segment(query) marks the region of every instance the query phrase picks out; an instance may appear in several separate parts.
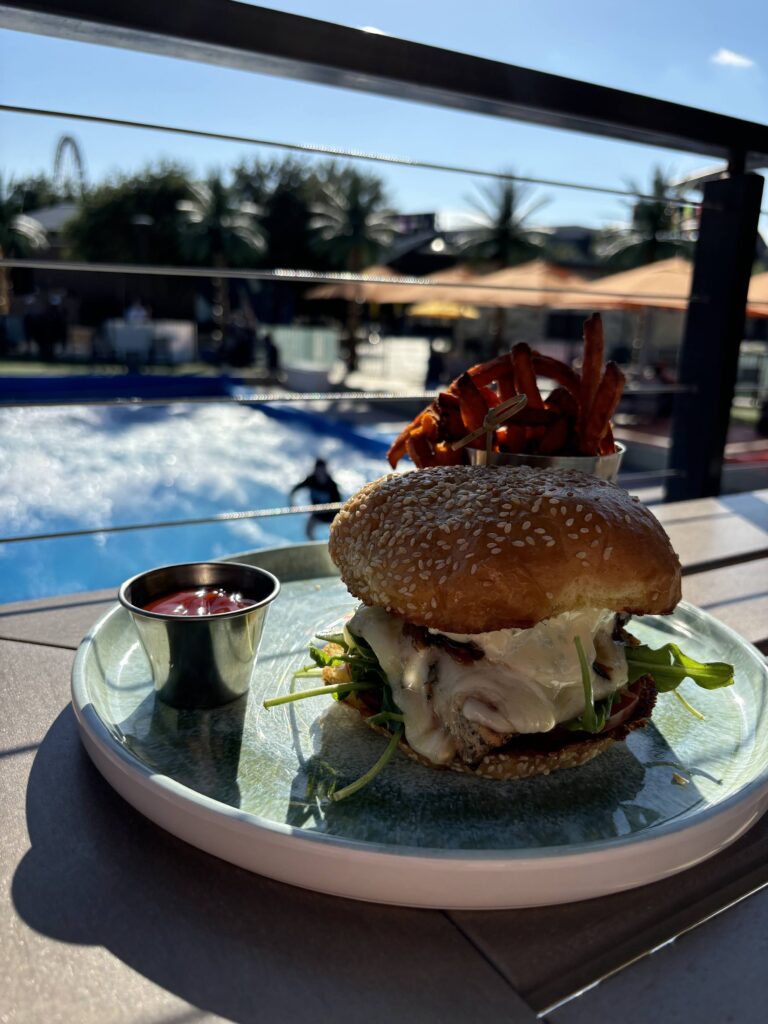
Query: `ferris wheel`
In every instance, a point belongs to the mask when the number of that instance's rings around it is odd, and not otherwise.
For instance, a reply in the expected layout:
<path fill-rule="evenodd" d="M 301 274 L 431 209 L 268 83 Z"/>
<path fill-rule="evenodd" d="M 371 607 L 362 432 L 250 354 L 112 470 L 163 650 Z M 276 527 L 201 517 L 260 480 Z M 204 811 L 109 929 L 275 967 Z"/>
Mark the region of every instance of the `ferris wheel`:
<path fill-rule="evenodd" d="M 58 192 L 64 194 L 81 195 L 85 188 L 85 173 L 84 162 L 78 142 L 72 135 L 62 135 L 58 141 L 55 153 L 53 171 L 54 185 Z"/>

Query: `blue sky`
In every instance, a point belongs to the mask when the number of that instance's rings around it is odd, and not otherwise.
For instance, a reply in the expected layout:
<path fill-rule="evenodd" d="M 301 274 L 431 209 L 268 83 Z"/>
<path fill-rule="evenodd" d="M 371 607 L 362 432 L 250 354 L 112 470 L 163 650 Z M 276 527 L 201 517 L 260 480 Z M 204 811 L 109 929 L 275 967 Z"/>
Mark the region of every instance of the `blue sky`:
<path fill-rule="evenodd" d="M 302 83 L 57 39 L 0 31 L 0 92 L 3 102 L 149 120 L 263 137 L 368 150 L 622 187 L 629 179 L 645 184 L 655 163 L 680 174 L 711 163 L 708 158 L 653 149 Z M 706 108 L 768 123 L 768 5 L 762 0 L 731 0 L 727 7 L 706 0 L 625 4 L 600 0 L 474 0 L 470 5 L 441 0 L 326 0 L 322 3 L 296 0 L 267 6 L 358 27 L 370 26 L 395 35 Z M 62 121 L 0 114 L 0 172 L 13 177 L 51 168 L 56 141 L 63 131 L 72 132 L 81 143 L 91 181 L 113 171 L 131 171 L 159 158 L 178 159 L 200 174 L 227 166 L 257 151 L 250 147 Z M 403 210 L 462 209 L 473 190 L 473 180 L 431 171 L 381 169 L 396 205 Z M 544 189 L 551 200 L 537 218 L 542 222 L 604 224 L 625 218 L 625 206 L 607 197 Z"/>

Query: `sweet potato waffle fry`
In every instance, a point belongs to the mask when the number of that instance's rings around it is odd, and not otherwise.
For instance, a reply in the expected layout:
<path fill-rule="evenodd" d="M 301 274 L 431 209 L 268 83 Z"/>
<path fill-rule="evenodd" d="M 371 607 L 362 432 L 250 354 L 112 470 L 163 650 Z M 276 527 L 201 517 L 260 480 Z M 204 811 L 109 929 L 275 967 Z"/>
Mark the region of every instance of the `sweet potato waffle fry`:
<path fill-rule="evenodd" d="M 489 411 L 519 394 L 527 399 L 526 406 L 493 432 L 492 451 L 548 455 L 590 456 L 611 454 L 616 450 L 610 421 L 622 395 L 625 379 L 618 365 L 610 361 L 604 365 L 604 337 L 600 314 L 593 314 L 584 323 L 584 352 L 581 375 L 563 362 L 533 350 L 525 343 L 516 344 L 511 351 L 484 363 L 473 366 L 458 377 L 406 427 L 390 448 L 388 458 L 393 469 L 406 453 L 418 467 L 466 463 L 469 459 L 465 447 L 483 449 L 487 447 L 486 437 L 478 436 L 464 447 L 455 446 L 470 434 L 481 429 Z M 542 397 L 538 378 L 546 378 L 557 385 L 549 395 Z"/>

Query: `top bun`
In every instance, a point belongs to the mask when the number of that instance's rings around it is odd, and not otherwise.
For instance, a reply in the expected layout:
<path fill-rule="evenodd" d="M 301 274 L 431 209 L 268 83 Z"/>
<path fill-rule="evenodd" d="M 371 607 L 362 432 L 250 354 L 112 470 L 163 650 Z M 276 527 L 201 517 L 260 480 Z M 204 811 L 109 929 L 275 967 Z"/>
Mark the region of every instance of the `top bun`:
<path fill-rule="evenodd" d="M 680 599 L 680 563 L 662 527 L 650 512 L 618 485 L 573 471 L 506 467 L 450 466 L 390 475 L 368 484 L 345 504 L 331 527 L 330 552 L 349 591 L 367 605 L 378 606 L 414 624 L 452 633 L 475 633 L 528 626 L 565 612 L 593 606 L 633 614 L 664 614 L 672 611 Z"/>

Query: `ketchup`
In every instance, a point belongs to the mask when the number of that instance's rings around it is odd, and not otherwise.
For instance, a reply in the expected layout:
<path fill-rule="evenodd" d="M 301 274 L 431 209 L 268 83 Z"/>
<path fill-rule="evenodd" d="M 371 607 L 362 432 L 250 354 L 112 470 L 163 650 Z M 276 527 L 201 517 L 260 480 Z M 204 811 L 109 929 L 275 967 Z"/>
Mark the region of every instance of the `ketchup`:
<path fill-rule="evenodd" d="M 165 614 L 180 616 L 205 616 L 235 611 L 255 604 L 256 602 L 237 593 L 228 593 L 220 588 L 201 587 L 197 589 L 185 589 L 172 592 L 155 599 L 144 605 L 145 610 Z"/>

